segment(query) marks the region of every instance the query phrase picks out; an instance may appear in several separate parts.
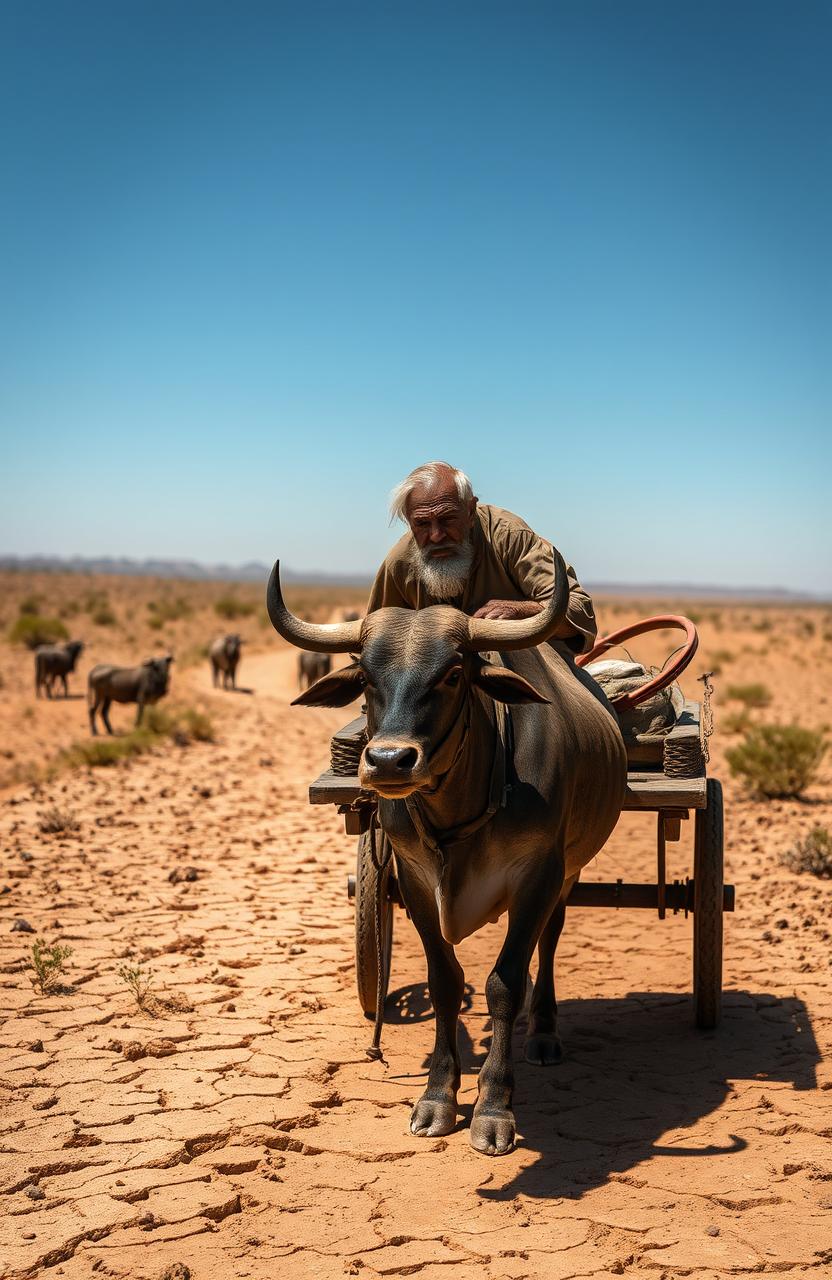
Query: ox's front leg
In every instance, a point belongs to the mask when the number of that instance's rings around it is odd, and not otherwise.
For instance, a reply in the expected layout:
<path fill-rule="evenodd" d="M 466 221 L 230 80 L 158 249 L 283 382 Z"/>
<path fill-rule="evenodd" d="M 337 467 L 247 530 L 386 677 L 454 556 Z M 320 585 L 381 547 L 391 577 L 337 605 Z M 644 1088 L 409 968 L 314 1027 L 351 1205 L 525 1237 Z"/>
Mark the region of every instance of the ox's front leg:
<path fill-rule="evenodd" d="M 453 1132 L 457 1117 L 457 1095 L 460 1084 L 460 1064 L 457 1042 L 457 1026 L 464 988 L 464 975 L 451 946 L 442 936 L 435 901 L 400 860 L 398 869 L 403 898 L 422 942 L 427 960 L 429 991 L 434 1010 L 436 1033 L 426 1090 L 413 1108 L 410 1124 L 411 1132 L 417 1136 L 436 1137 Z"/>
<path fill-rule="evenodd" d="M 478 1078 L 479 1097 L 473 1113 L 470 1135 L 471 1146 L 487 1155 L 503 1155 L 513 1148 L 515 1140 L 515 1122 L 512 1106 L 514 1079 L 511 1042 L 514 1024 L 523 1004 L 532 954 L 545 924 L 558 900 L 563 883 L 562 874 L 554 885 L 549 878 L 535 877 L 526 884 L 510 906 L 507 935 L 495 966 L 486 982 L 486 998 L 492 1025 L 492 1042 Z M 556 867 L 560 860 L 552 859 Z"/>

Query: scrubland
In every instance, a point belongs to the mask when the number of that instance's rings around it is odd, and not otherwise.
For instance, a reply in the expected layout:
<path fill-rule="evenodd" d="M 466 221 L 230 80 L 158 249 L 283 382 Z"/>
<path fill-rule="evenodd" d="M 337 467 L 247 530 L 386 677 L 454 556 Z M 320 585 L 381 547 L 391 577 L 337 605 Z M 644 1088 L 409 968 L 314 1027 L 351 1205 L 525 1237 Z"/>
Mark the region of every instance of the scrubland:
<path fill-rule="evenodd" d="M 602 633 L 657 612 L 686 612 L 699 626 L 702 647 L 681 683 L 688 698 L 702 698 L 701 674 L 715 672 L 709 774 L 723 780 L 726 802 L 726 875 L 736 886 L 737 911 L 726 919 L 723 1021 L 715 1032 L 697 1033 L 690 1025 L 691 922 L 681 914 L 659 921 L 649 912 L 570 911 L 556 967 L 565 1062 L 547 1070 L 517 1062 L 518 1148 L 497 1162 L 471 1153 L 465 1131 L 489 1034 L 483 989 L 503 928 L 493 925 L 458 948 L 470 985 L 462 1020 L 461 1128 L 446 1139 L 422 1141 L 408 1134 L 409 1105 L 421 1091 L 431 1034 L 421 949 L 404 912 L 397 912 L 384 1064 L 366 1061 L 369 1034 L 353 990 L 352 909 L 344 891 L 355 848 L 334 809 L 307 806 L 307 785 L 325 765 L 329 736 L 353 711 L 292 709 L 296 656 L 266 625 L 260 586 L 6 573 L 0 582 L 0 968 L 5 1021 L 1 1035 L 0 1277 L 81 1279 L 101 1274 L 133 1280 L 418 1275 L 424 1280 L 509 1280 L 627 1275 L 708 1280 L 776 1274 L 819 1280 L 832 1268 L 832 1071 L 832 878 L 832 757 L 821 752 L 799 796 L 768 798 L 748 773 L 731 771 L 727 757 L 768 727 L 796 725 L 824 744 L 832 712 L 832 613 L 827 608 L 609 598 L 596 601 Z M 83 697 L 87 670 L 100 660 L 131 664 L 165 651 L 175 653 L 170 697 L 149 720 L 146 748 L 103 768 L 83 754 L 90 741 Z M 55 618 L 86 645 L 66 699 L 35 700 L 32 653 L 7 639 L 23 607 L 28 616 Z M 628 814 L 584 878 L 646 881 L 655 874 L 655 818 Z M 205 649 L 214 635 L 228 630 L 246 637 L 236 694 L 212 689 Z M 291 588 L 290 607 L 319 621 L 364 604 L 362 591 Z M 669 878 L 691 875 L 691 821 L 668 847 Z M 631 642 L 633 657 L 663 662 L 678 637 L 669 632 Z M 135 708 L 113 706 L 116 742 L 128 739 Z"/>

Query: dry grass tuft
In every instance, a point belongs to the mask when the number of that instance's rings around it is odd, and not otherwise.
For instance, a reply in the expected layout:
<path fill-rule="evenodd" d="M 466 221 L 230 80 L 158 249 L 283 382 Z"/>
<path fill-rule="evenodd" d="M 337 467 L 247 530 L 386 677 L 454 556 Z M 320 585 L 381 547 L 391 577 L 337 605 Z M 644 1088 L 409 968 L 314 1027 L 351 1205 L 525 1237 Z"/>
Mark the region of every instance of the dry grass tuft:
<path fill-rule="evenodd" d="M 58 805 L 54 805 L 38 812 L 39 830 L 44 834 L 61 834 L 68 835 L 75 834 L 80 831 L 80 823 L 75 814 L 69 810 L 62 810 Z"/>
<path fill-rule="evenodd" d="M 793 847 L 783 855 L 782 862 L 789 869 L 798 873 L 808 873 L 821 878 L 832 878 L 832 835 L 827 828 L 816 824 L 803 840 L 797 841 Z"/>

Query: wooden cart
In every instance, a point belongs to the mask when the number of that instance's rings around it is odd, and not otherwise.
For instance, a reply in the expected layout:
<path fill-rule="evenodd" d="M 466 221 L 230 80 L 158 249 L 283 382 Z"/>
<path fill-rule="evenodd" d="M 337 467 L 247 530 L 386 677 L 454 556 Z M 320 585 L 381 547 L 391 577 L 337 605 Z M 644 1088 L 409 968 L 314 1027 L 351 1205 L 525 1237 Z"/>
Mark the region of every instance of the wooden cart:
<path fill-rule="evenodd" d="M 723 912 L 734 910 L 734 888 L 723 880 L 723 808 L 721 783 L 706 777 L 699 704 L 687 701 L 669 734 L 652 737 L 643 736 L 628 745 L 628 777 L 624 811 L 657 814 L 657 873 L 655 883 L 599 882 L 577 883 L 569 894 L 568 908 L 652 909 L 663 920 L 668 911 L 693 916 L 693 998 L 695 1022 L 699 1028 L 713 1028 L 720 1019 L 722 986 Z M 376 797 L 360 788 L 356 767 L 366 738 L 366 722 L 362 715 L 343 728 L 332 740 L 332 765 L 309 787 L 311 804 L 336 804 L 344 817 L 346 833 L 359 835 L 356 874 L 349 877 L 348 890 L 355 903 L 356 976 L 360 1004 L 367 1017 L 375 1014 L 378 969 L 375 927 L 375 899 L 378 877 L 382 874 L 382 991 L 386 995 L 390 971 L 394 907 L 401 904 L 391 858 L 379 874 L 379 848 L 374 859 L 371 841 L 385 841 L 384 833 L 371 821 Z M 681 824 L 693 811 L 695 826 L 692 876 L 668 883 L 666 871 L 666 843 L 680 840 Z"/>

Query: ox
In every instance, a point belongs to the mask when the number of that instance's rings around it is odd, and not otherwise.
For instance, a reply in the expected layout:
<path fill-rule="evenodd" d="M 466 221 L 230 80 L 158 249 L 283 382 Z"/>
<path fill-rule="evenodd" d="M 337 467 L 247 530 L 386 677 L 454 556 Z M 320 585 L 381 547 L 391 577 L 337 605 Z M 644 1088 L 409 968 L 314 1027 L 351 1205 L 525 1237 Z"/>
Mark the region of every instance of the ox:
<path fill-rule="evenodd" d="M 331 667 L 331 658 L 328 653 L 302 652 L 298 658 L 298 686 L 301 691 L 307 689 L 317 680 L 329 674 Z"/>
<path fill-rule="evenodd" d="M 209 655 L 212 671 L 213 686 L 217 687 L 222 675 L 222 685 L 226 690 L 229 686 L 229 681 L 232 689 L 236 689 L 236 672 L 241 654 L 242 639 L 238 634 L 217 637 L 212 643 L 209 650 Z"/>
<path fill-rule="evenodd" d="M 66 644 L 54 645 L 40 645 L 35 651 L 35 681 L 36 695 L 40 698 L 42 688 L 46 693 L 47 698 L 51 698 L 56 679 L 62 680 L 64 696 L 68 696 L 67 675 L 74 671 L 78 658 L 84 647 L 82 641 L 72 641 Z"/>
<path fill-rule="evenodd" d="M 601 849 L 618 820 L 626 791 L 626 751 L 614 711 L 595 682 L 577 667 L 568 651 L 545 644 L 566 612 L 568 585 L 563 559 L 554 551 L 555 582 L 551 601 L 535 616 L 520 620 L 470 618 L 449 605 L 414 610 L 383 608 L 352 624 L 311 625 L 291 615 L 284 605 L 275 564 L 266 599 L 275 630 L 299 647 L 358 655 L 349 665 L 323 678 L 294 700 L 301 705 L 341 706 L 362 695 L 366 699 L 368 735 L 359 770 L 362 787 L 377 792 L 379 820 L 394 849 L 401 895 L 424 946 L 437 1031 L 426 1089 L 411 1114 L 411 1132 L 432 1138 L 455 1128 L 460 1075 L 456 1028 L 463 992 L 463 976 L 453 945 L 508 912 L 506 939 L 484 987 L 494 1035 L 479 1078 L 469 1141 L 476 1150 L 494 1156 L 511 1150 L 515 1140 L 511 1030 L 523 1004 L 533 950 L 538 947 L 538 969 L 530 1001 L 525 1057 L 540 1066 L 560 1060 L 553 965 L 568 895 L 584 867 Z"/>
<path fill-rule="evenodd" d="M 109 735 L 113 733 L 109 718 L 109 708 L 112 702 L 137 704 L 136 728 L 141 724 L 145 705 L 154 705 L 168 692 L 169 670 L 173 658 L 170 654 L 162 658 L 145 660 L 139 667 L 122 668 L 106 664 L 97 665 L 90 671 L 88 679 L 88 706 L 91 731 L 94 736 L 97 732 L 95 717 L 98 710 Z"/>

